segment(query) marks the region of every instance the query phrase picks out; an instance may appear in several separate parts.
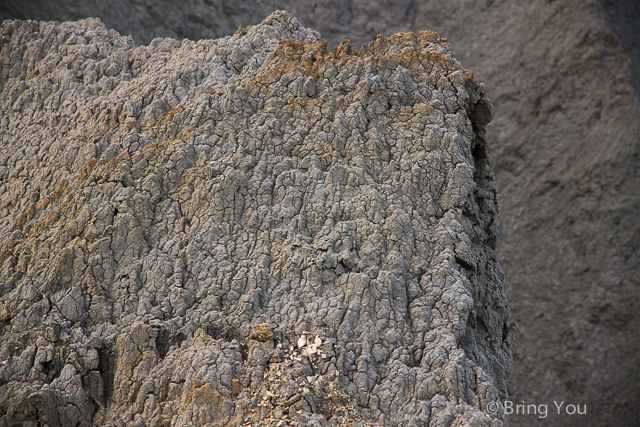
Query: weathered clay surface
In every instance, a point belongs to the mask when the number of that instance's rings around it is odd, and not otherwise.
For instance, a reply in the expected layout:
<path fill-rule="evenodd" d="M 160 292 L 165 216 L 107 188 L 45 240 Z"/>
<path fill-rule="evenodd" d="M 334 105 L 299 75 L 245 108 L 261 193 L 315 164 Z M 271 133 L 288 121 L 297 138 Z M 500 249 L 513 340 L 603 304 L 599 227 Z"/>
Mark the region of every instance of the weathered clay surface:
<path fill-rule="evenodd" d="M 628 0 L 534 0 L 528 1 L 478 0 L 245 0 L 115 0 L 108 2 L 93 0 L 5 0 L 0 3 L 0 19 L 74 20 L 99 15 L 108 27 L 133 36 L 136 43 L 147 44 L 155 37 L 213 38 L 232 34 L 240 24 L 256 24 L 275 9 L 287 9 L 304 24 L 319 30 L 331 48 L 347 38 L 357 47 L 381 34 L 388 36 L 397 32 L 432 30 L 449 39 L 459 60 L 485 83 L 494 103 L 495 119 L 487 127 L 501 203 L 500 234 L 497 250 L 503 268 L 511 312 L 521 329 L 508 386 L 511 401 L 553 405 L 553 400 L 589 405 L 589 426 L 637 426 L 640 418 L 640 319 L 638 315 L 640 259 L 640 107 L 640 2 Z M 544 425 L 585 426 L 585 417 L 554 414 L 542 419 L 535 415 L 513 416 L 509 423 L 514 426 Z"/>
<path fill-rule="evenodd" d="M 347 42 L 328 52 L 318 33 L 303 27 L 287 13 L 274 13 L 262 23 L 223 39 L 194 42 L 159 39 L 142 48 L 93 19 L 70 24 L 6 21 L 1 29 L 0 82 L 2 116 L 0 158 L 0 425 L 330 425 L 501 426 L 505 417 L 484 412 L 487 402 L 504 397 L 514 338 L 496 254 L 496 192 L 483 130 L 493 114 L 483 88 L 454 58 L 449 44 L 432 32 L 381 37 L 357 54 Z"/>

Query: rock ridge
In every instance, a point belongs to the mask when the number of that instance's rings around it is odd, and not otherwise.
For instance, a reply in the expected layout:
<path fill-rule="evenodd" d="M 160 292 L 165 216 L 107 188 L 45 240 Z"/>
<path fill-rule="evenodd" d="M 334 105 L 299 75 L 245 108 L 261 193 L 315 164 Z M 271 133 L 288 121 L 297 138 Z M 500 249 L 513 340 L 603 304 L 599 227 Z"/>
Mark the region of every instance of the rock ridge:
<path fill-rule="evenodd" d="M 305 28 L 287 12 L 276 12 L 262 22 L 223 39 L 199 41 L 160 39 L 140 48 L 94 18 L 72 23 L 4 21 L 0 36 L 0 84 L 2 117 L 0 159 L 0 425 L 173 425 L 407 425 L 506 426 L 505 416 L 485 410 L 488 402 L 504 399 L 516 330 L 511 323 L 496 251 L 497 194 L 484 133 L 493 111 L 483 87 L 459 64 L 446 40 L 429 31 L 380 37 L 357 52 L 345 41 L 329 52 L 318 32 Z"/>

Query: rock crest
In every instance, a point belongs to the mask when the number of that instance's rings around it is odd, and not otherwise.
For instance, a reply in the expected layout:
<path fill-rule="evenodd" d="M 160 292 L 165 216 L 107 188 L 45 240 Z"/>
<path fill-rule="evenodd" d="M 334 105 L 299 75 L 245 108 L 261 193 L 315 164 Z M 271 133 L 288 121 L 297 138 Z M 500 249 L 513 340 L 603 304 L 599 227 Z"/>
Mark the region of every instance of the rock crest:
<path fill-rule="evenodd" d="M 484 411 L 488 402 L 504 397 L 514 338 L 495 249 L 497 197 L 483 129 L 493 114 L 483 87 L 456 60 L 448 43 L 432 32 L 381 37 L 357 52 L 346 41 L 330 52 L 317 32 L 302 27 L 291 15 L 277 11 L 259 25 L 243 28 L 231 37 L 196 42 L 159 39 L 140 47 L 93 19 L 71 23 L 4 22 L 0 42 L 0 82 L 2 117 L 0 159 L 0 335 L 0 425 L 35 422 L 58 425 L 414 425 L 500 426 L 507 420 Z"/>

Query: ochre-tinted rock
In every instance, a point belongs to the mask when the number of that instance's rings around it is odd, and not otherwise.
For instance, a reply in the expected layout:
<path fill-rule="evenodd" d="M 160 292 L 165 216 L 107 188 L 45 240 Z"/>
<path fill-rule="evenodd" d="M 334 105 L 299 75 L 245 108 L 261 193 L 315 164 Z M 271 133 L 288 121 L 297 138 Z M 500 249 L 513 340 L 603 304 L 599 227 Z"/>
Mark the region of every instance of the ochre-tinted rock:
<path fill-rule="evenodd" d="M 348 38 L 356 49 L 383 34 L 430 29 L 449 39 L 459 60 L 484 82 L 493 98 L 496 118 L 488 125 L 494 170 L 501 201 L 500 234 L 497 250 L 505 274 L 505 288 L 514 320 L 522 327 L 508 385 L 510 401 L 552 405 L 554 400 L 587 405 L 589 426 L 609 427 L 613 418 L 620 425 L 636 426 L 640 417 L 640 339 L 640 318 L 637 314 L 640 228 L 640 136 L 640 85 L 640 2 L 627 0 L 497 1 L 455 0 L 355 0 L 343 1 L 279 0 L 203 2 L 199 0 L 145 0 L 142 8 L 138 1 L 5 0 L 0 5 L 0 18 L 70 21 L 98 15 L 108 27 L 133 36 L 138 44 L 148 44 L 155 37 L 214 38 L 232 34 L 240 24 L 257 24 L 276 8 L 290 10 L 303 24 L 319 30 L 332 48 Z M 544 419 L 533 414 L 511 416 L 511 426 L 557 425 L 583 427 L 584 417 L 553 413 Z M 0 166 L 0 177 L 7 176 L 8 168 Z"/>
<path fill-rule="evenodd" d="M 493 113 L 483 87 L 456 61 L 448 43 L 432 32 L 380 37 L 358 52 L 346 43 L 329 52 L 317 32 L 302 27 L 293 17 L 280 11 L 228 38 L 196 42 L 157 39 L 147 47 L 138 47 L 93 19 L 70 24 L 6 21 L 2 27 L 0 73 L 2 117 L 0 163 L 6 170 L 1 179 L 0 423 L 131 425 L 358 425 L 501 426 L 505 417 L 485 411 L 489 402 L 505 398 L 514 335 L 495 251 L 497 202 L 484 128 Z"/>

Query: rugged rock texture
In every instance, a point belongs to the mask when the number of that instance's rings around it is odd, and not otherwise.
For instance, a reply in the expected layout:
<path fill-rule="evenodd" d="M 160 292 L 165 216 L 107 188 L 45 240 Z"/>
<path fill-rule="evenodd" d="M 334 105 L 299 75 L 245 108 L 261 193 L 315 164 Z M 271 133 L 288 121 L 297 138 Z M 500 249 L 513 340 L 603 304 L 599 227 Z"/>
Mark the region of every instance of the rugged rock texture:
<path fill-rule="evenodd" d="M 484 411 L 488 402 L 504 398 L 514 338 L 496 254 L 496 191 L 485 139 L 485 128 L 493 112 L 482 87 L 454 58 L 449 44 L 432 32 L 381 37 L 357 54 L 346 41 L 330 52 L 317 32 L 306 29 L 287 13 L 274 13 L 260 25 L 239 30 L 233 37 L 199 42 L 158 39 L 145 48 L 91 20 L 65 24 L 6 21 L 1 28 L 0 267 L 0 425 L 318 425 L 502 426 L 506 417 Z"/>
<path fill-rule="evenodd" d="M 290 10 L 305 24 L 317 29 L 332 47 L 349 37 L 355 47 L 373 40 L 377 34 L 389 35 L 401 31 L 433 30 L 450 40 L 460 61 L 486 83 L 494 102 L 496 119 L 487 127 L 501 203 L 500 236 L 497 249 L 505 275 L 506 290 L 514 317 L 521 328 L 508 388 L 511 401 L 553 405 L 553 399 L 588 405 L 590 426 L 637 426 L 640 422 L 640 318 L 637 314 L 640 297 L 640 175 L 640 110 L 638 106 L 640 79 L 640 2 L 627 0 L 536 0 L 525 2 L 497 0 L 345 0 L 320 2 L 308 0 L 266 0 L 241 2 L 185 0 L 179 1 L 111 2 L 108 9 L 100 2 L 9 0 L 4 2 L 4 17 L 65 20 L 97 15 L 114 28 L 144 44 L 159 35 L 182 35 L 194 39 L 231 34 L 240 23 L 253 24 L 277 8 Z M 584 426 L 584 417 L 552 415 L 542 420 L 536 416 L 512 416 L 511 426 L 545 425 Z"/>
<path fill-rule="evenodd" d="M 438 25 L 426 12 L 420 26 L 427 26 L 450 38 L 462 62 L 476 71 L 496 103 L 496 118 L 488 131 L 501 203 L 499 253 L 512 314 L 521 329 L 508 386 L 511 401 L 553 405 L 553 400 L 588 405 L 588 417 L 552 414 L 543 420 L 536 415 L 510 417 L 512 426 L 603 426 L 618 425 L 631 427 L 640 424 L 640 307 L 640 113 L 637 88 L 633 86 L 634 62 L 626 53 L 634 52 L 624 29 L 614 24 L 609 15 L 613 2 L 607 2 L 606 9 L 596 2 L 561 1 L 551 2 L 534 1 L 525 3 L 505 2 L 489 5 L 475 16 L 457 1 L 458 8 L 442 9 L 444 19 Z M 625 19 L 634 24 L 636 38 L 640 33 L 640 14 L 628 13 Z M 465 25 L 452 26 L 463 13 Z M 451 32 L 441 27 L 450 24 Z"/>

